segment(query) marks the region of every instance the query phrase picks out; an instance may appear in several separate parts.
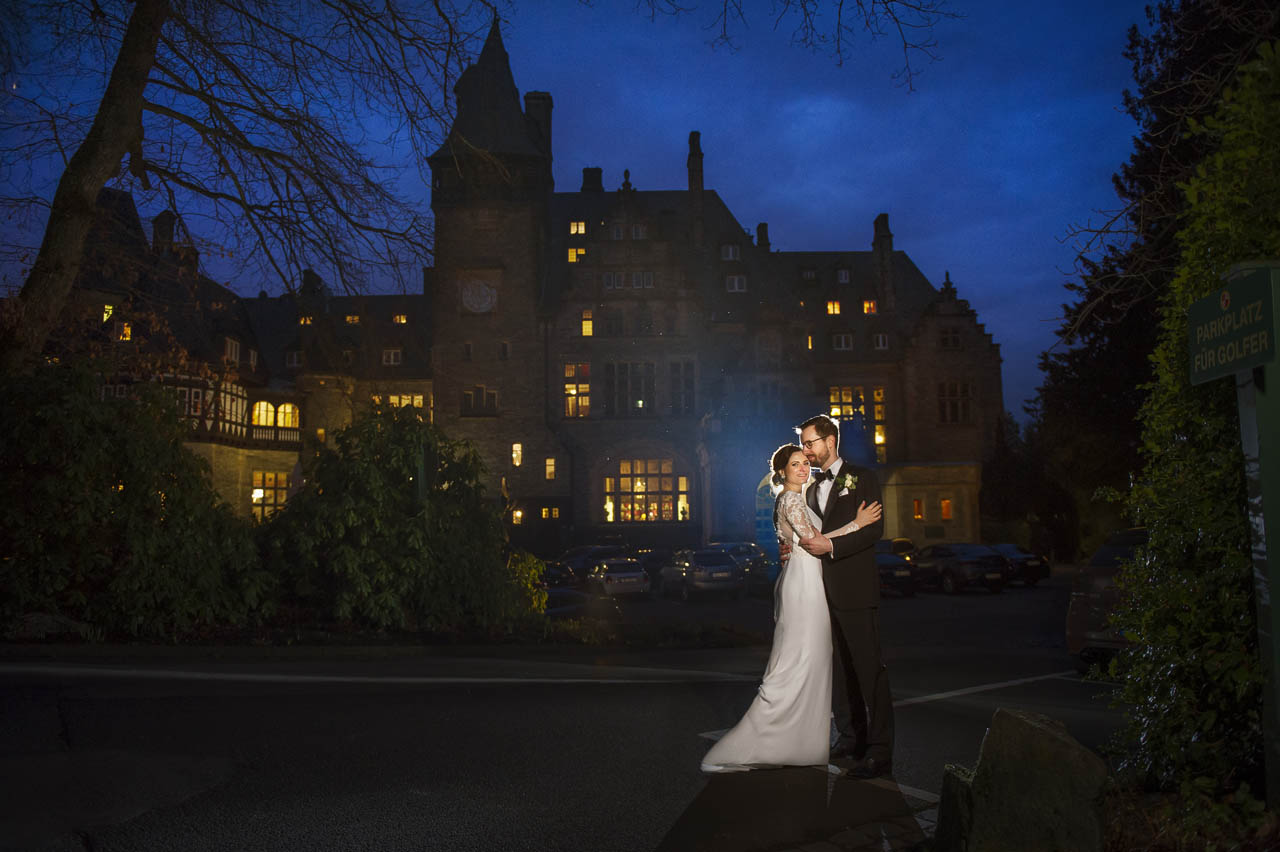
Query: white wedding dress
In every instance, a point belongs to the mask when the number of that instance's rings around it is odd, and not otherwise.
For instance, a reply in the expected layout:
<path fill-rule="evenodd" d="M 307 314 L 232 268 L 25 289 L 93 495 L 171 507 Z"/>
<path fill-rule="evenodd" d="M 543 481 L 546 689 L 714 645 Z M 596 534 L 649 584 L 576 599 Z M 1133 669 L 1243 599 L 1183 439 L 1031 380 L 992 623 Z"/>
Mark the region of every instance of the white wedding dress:
<path fill-rule="evenodd" d="M 831 629 L 820 560 L 796 544 L 801 537 L 809 537 L 820 527 L 819 518 L 807 506 L 801 493 L 784 490 L 775 505 L 774 522 L 779 539 L 792 541 L 791 557 L 780 573 L 775 589 L 775 629 L 770 658 L 755 698 L 743 718 L 709 750 L 700 767 L 705 772 L 729 772 L 776 766 L 827 766 L 829 757 L 832 677 Z"/>

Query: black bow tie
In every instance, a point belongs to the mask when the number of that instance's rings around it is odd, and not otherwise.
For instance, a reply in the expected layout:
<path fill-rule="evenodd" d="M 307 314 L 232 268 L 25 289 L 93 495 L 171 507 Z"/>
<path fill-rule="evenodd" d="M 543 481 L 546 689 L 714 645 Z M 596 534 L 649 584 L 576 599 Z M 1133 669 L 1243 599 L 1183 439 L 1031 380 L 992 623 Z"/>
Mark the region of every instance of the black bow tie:
<path fill-rule="evenodd" d="M 816 475 L 816 481 L 820 482 L 826 480 L 834 480 L 835 474 L 829 470 L 821 471 Z"/>

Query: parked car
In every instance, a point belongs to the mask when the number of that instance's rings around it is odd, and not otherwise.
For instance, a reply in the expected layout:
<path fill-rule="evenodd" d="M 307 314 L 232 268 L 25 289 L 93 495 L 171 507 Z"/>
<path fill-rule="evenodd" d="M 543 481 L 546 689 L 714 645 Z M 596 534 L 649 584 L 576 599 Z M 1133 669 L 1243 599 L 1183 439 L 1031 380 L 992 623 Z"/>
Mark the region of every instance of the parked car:
<path fill-rule="evenodd" d="M 1122 563 L 1131 559 L 1137 547 L 1147 544 L 1148 534 L 1144 527 L 1114 532 L 1095 553 L 1087 565 L 1081 568 L 1074 577 L 1066 622 L 1066 639 L 1068 651 L 1077 657 L 1077 668 L 1084 673 L 1094 662 L 1103 663 L 1129 643 L 1119 631 L 1110 625 L 1110 617 L 1119 599 L 1119 591 L 1114 581 Z"/>
<path fill-rule="evenodd" d="M 562 562 L 573 574 L 577 579 L 579 584 L 585 585 L 591 568 L 600 561 L 604 559 L 624 555 L 625 548 L 620 545 L 598 545 L 582 545 L 571 548 L 563 553 L 557 561 Z"/>
<path fill-rule="evenodd" d="M 1005 557 L 1008 563 L 1007 581 L 1019 581 L 1028 587 L 1034 586 L 1042 579 L 1048 576 L 1049 570 L 1048 560 L 1016 544 L 1009 543 L 993 544 L 991 547 Z"/>
<path fill-rule="evenodd" d="M 887 553 L 899 556 L 910 562 L 915 558 L 916 549 L 911 539 L 904 537 L 881 539 L 875 544 L 876 553 Z"/>
<path fill-rule="evenodd" d="M 670 548 L 633 548 L 625 552 L 625 556 L 635 559 L 641 564 L 650 580 L 651 588 L 656 589 L 660 584 L 660 574 L 663 566 L 670 562 L 673 552 Z"/>
<path fill-rule="evenodd" d="M 569 586 L 547 588 L 547 598 L 545 614 L 548 619 L 573 619 L 596 620 L 613 624 L 619 623 L 622 618 L 621 610 L 615 598 L 588 594 L 580 589 Z"/>
<path fill-rule="evenodd" d="M 648 575 L 638 560 L 623 557 L 605 558 L 594 564 L 587 575 L 586 588 L 588 592 L 598 595 L 613 597 L 627 595 L 648 595 L 651 587 Z"/>
<path fill-rule="evenodd" d="M 954 594 L 968 587 L 981 586 L 993 593 L 1001 592 L 1005 585 L 1006 562 L 1003 556 L 988 546 L 970 543 L 943 543 L 924 547 L 914 560 L 917 580 L 921 583 L 937 587 L 944 592 Z"/>
<path fill-rule="evenodd" d="M 721 592 L 737 597 L 742 597 L 746 591 L 745 573 L 732 556 L 722 550 L 677 550 L 670 563 L 662 569 L 660 591 L 663 595 L 680 597 L 686 600 L 699 593 Z"/>
<path fill-rule="evenodd" d="M 566 587 L 577 587 L 582 585 L 581 580 L 565 563 L 558 560 L 550 560 L 545 563 L 545 570 L 543 576 L 543 583 L 547 588 Z"/>
<path fill-rule="evenodd" d="M 705 549 L 723 551 L 733 557 L 744 573 L 745 586 L 748 593 L 759 592 L 771 594 L 780 570 L 780 564 L 769 557 L 761 546 L 754 542 L 716 542 L 708 545 Z"/>
<path fill-rule="evenodd" d="M 879 573 L 881 590 L 893 590 L 906 598 L 915 595 L 915 582 L 911 565 L 905 558 L 891 553 L 877 552 L 875 558 Z"/>

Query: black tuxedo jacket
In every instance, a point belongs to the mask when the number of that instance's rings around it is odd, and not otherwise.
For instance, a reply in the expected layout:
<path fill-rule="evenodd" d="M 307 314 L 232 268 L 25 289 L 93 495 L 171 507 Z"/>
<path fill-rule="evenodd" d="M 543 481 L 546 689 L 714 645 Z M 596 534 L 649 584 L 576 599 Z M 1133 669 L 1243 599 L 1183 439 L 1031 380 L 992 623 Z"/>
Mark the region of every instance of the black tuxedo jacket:
<path fill-rule="evenodd" d="M 832 538 L 832 553 L 822 556 L 824 584 L 829 605 L 838 609 L 877 607 L 880 599 L 879 572 L 875 562 L 875 544 L 883 536 L 883 517 L 879 521 L 847 534 Z M 857 478 L 856 484 L 841 496 L 840 483 L 833 483 L 826 507 L 817 506 L 817 483 L 810 486 L 807 497 L 808 504 L 822 517 L 822 533 L 833 531 L 853 521 L 861 502 L 869 503 L 882 501 L 877 477 L 873 470 L 856 466 L 844 459 L 837 478 L 844 479 L 845 473 Z"/>

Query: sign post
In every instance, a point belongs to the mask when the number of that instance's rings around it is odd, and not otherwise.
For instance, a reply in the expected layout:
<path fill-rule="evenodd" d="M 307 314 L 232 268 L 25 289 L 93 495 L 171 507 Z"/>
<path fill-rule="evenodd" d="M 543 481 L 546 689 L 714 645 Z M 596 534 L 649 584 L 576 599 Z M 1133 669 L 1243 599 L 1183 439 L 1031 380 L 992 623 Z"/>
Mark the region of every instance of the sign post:
<path fill-rule="evenodd" d="M 1231 375 L 1235 377 L 1242 448 L 1245 462 L 1260 661 L 1264 676 L 1263 701 L 1263 726 L 1267 806 L 1280 807 L 1280 608 L 1271 605 L 1270 588 L 1280 586 L 1267 555 L 1267 541 L 1280 542 L 1280 522 L 1268 525 L 1263 508 L 1272 507 L 1271 516 L 1280 520 L 1280 368 L 1275 368 L 1277 320 L 1275 312 L 1280 302 L 1275 296 L 1280 284 L 1280 260 L 1243 263 L 1234 266 L 1217 292 L 1192 304 L 1188 313 L 1190 376 L 1192 385 Z"/>

